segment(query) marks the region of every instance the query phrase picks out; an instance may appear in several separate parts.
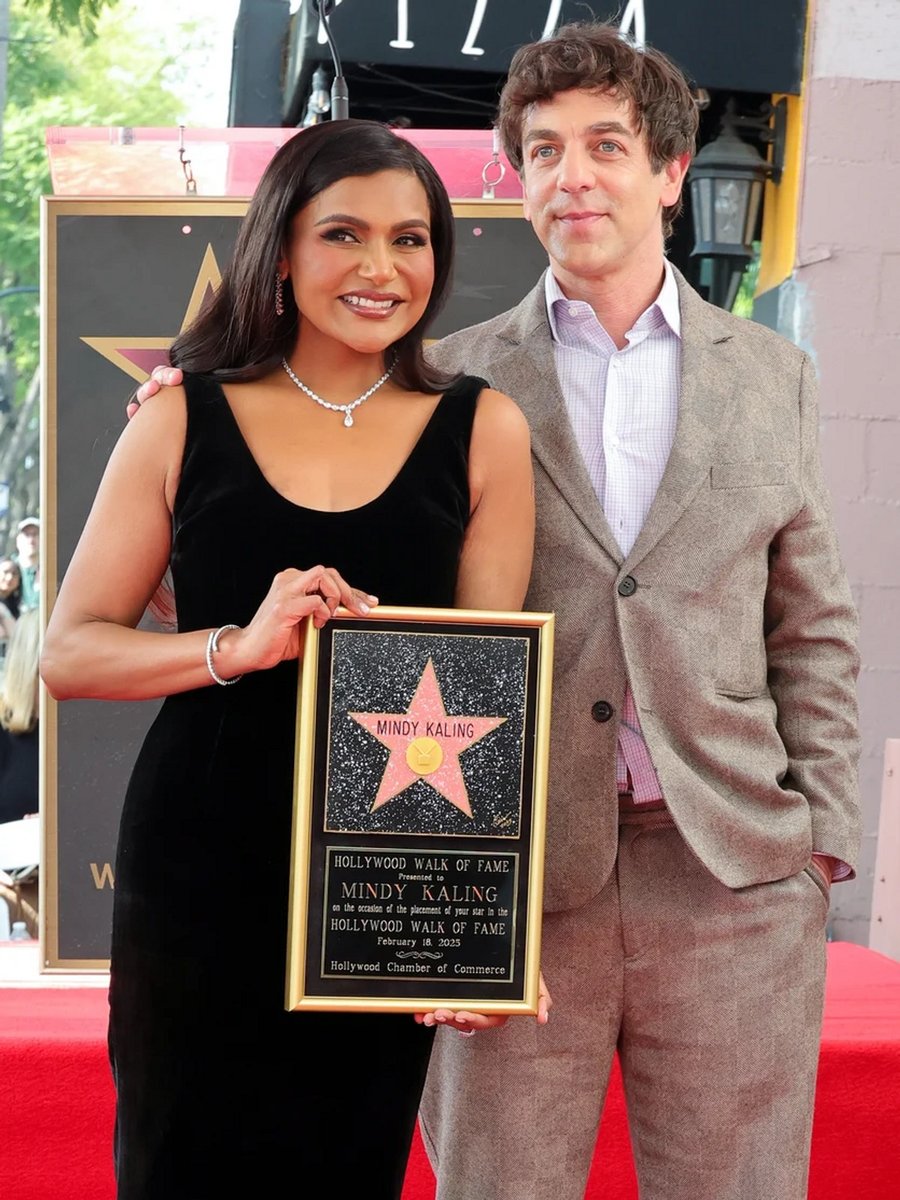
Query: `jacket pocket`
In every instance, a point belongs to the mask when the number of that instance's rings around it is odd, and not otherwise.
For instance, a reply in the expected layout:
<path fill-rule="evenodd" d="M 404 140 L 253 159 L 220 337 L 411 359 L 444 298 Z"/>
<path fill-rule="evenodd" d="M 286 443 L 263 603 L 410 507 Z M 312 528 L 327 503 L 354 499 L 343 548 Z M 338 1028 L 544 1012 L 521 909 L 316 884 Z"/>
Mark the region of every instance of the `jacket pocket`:
<path fill-rule="evenodd" d="M 771 695 L 766 687 L 752 684 L 746 686 L 725 684 L 715 685 L 715 694 L 725 698 L 739 700 L 770 699 Z"/>
<path fill-rule="evenodd" d="M 746 462 L 713 464 L 711 468 L 711 488 L 716 489 L 726 489 L 784 485 L 790 481 L 786 465 L 781 462 L 764 460 Z"/>
<path fill-rule="evenodd" d="M 827 906 L 830 906 L 830 891 L 817 869 L 811 864 L 804 867 L 803 872 L 810 877 L 822 896 Z"/>

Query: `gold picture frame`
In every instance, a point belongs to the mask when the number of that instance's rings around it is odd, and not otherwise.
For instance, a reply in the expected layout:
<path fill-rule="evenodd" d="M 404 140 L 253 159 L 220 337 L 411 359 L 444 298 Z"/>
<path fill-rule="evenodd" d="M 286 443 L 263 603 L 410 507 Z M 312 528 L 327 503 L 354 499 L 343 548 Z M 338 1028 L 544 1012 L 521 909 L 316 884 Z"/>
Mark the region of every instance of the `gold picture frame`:
<path fill-rule="evenodd" d="M 554 624 L 553 613 L 384 607 L 362 619 L 341 610 L 319 631 L 307 620 L 299 689 L 285 1006 L 289 1010 L 428 1011 L 442 1006 L 497 1014 L 537 1012 Z"/>

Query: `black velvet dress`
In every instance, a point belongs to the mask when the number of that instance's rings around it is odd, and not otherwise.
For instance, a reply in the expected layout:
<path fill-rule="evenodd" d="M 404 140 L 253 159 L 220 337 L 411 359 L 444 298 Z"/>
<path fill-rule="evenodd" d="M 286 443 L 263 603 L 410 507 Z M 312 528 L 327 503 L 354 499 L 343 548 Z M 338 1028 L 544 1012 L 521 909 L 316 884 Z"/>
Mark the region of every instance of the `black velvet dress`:
<path fill-rule="evenodd" d="M 255 1195 L 286 1177 L 289 1195 L 375 1200 L 399 1197 L 433 1034 L 407 1014 L 285 1013 L 284 983 L 297 664 L 249 674 L 234 686 L 204 688 L 167 698 L 144 742 L 125 799 L 118 844 L 111 972 L 110 1054 L 117 1091 L 116 1153 L 119 1200 L 190 1200 Z M 327 514 L 292 504 L 270 486 L 253 459 L 219 385 L 205 377 L 187 377 L 188 421 L 182 476 L 175 504 L 171 564 L 181 631 L 249 622 L 278 570 L 333 564 L 351 584 L 379 596 L 383 605 L 452 606 L 461 544 L 469 513 L 468 452 L 476 398 L 484 382 L 467 376 L 445 393 L 404 466 L 379 498 L 356 510 Z M 409 554 L 409 546 L 428 544 L 430 554 Z"/>

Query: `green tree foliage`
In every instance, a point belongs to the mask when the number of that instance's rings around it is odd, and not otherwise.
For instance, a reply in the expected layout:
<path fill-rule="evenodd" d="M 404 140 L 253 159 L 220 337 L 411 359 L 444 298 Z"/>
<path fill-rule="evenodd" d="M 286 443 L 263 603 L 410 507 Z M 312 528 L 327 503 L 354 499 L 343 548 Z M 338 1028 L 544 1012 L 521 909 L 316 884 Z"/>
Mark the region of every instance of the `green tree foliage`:
<path fill-rule="evenodd" d="M 732 311 L 736 315 L 747 318 L 752 318 L 754 309 L 754 299 L 760 267 L 761 244 L 756 241 L 753 245 L 754 254 L 752 259 L 745 269 Z"/>
<path fill-rule="evenodd" d="M 45 142 L 47 128 L 71 126 L 165 126 L 178 124 L 181 101 L 167 84 L 178 64 L 160 51 L 159 42 L 146 27 L 134 21 L 131 4 L 115 4 L 103 13 L 101 0 L 79 4 L 72 0 L 12 0 L 7 93 L 0 164 L 0 292 L 8 293 L 0 300 L 0 453 L 0 482 L 10 482 L 10 520 L 37 506 L 37 371 L 39 355 L 40 199 L 53 191 Z M 54 21 L 81 7 L 96 23 L 96 37 L 83 37 L 84 20 L 63 33 Z M 0 515 L 0 553 L 6 548 L 6 530 Z M 10 288 L 36 289 L 9 294 Z"/>
<path fill-rule="evenodd" d="M 45 11 L 54 25 L 62 31 L 75 30 L 86 36 L 93 36 L 96 32 L 97 22 L 103 11 L 116 5 L 119 0 L 25 0 L 32 9 Z"/>

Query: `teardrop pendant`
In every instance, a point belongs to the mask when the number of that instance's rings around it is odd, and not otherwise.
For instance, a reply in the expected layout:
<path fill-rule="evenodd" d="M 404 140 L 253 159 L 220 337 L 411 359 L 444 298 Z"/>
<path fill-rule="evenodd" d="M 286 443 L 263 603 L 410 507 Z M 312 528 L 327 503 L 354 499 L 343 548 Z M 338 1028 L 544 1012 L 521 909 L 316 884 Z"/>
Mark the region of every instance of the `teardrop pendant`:
<path fill-rule="evenodd" d="M 348 428 L 353 426 L 354 422 L 352 415 L 348 411 L 344 418 L 343 425 Z"/>

